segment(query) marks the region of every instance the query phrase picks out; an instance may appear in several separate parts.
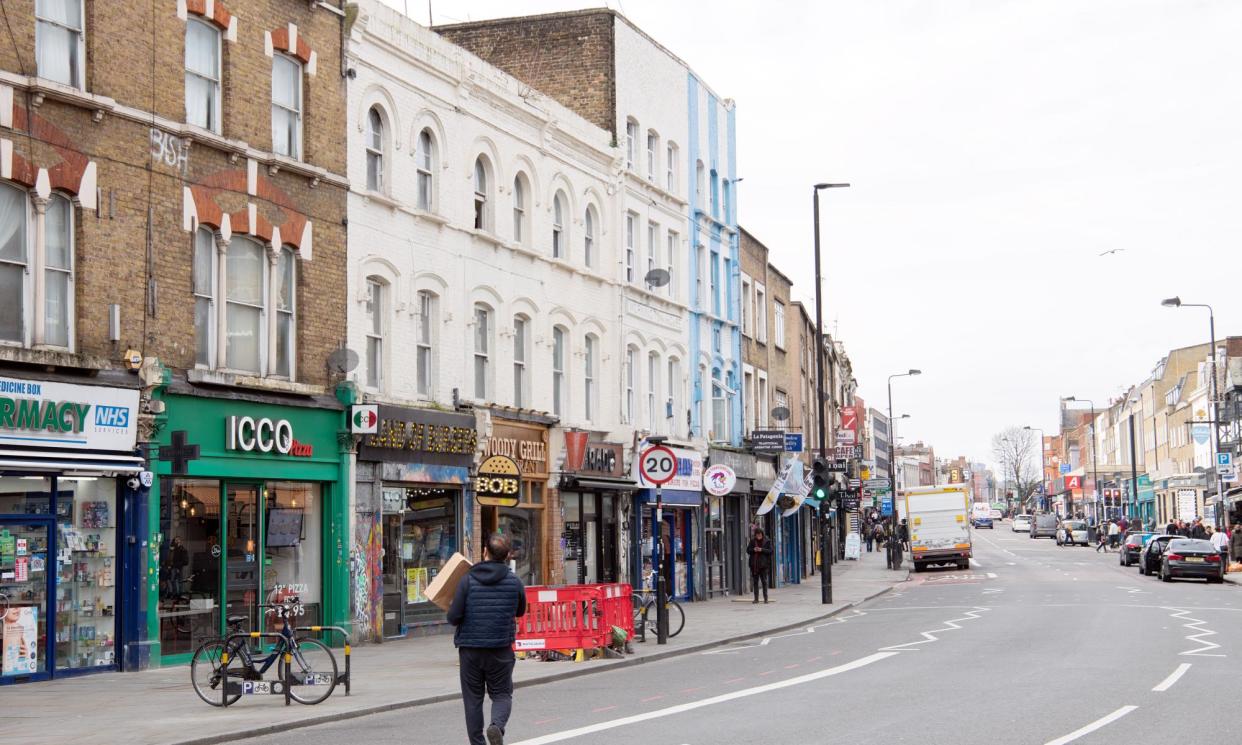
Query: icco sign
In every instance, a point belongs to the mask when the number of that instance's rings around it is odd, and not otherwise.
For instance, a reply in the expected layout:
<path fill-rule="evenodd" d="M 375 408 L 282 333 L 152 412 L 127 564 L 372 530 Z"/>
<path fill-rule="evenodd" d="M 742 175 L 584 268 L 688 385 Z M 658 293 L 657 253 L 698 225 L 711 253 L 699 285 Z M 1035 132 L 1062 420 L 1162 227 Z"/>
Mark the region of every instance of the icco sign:
<path fill-rule="evenodd" d="M 227 418 L 226 439 L 226 450 L 269 453 L 274 451 L 279 454 L 306 457 L 313 456 L 313 449 L 311 445 L 300 443 L 294 438 L 292 426 L 288 420 L 272 420 L 268 418 L 257 419 L 247 416 L 231 416 Z"/>

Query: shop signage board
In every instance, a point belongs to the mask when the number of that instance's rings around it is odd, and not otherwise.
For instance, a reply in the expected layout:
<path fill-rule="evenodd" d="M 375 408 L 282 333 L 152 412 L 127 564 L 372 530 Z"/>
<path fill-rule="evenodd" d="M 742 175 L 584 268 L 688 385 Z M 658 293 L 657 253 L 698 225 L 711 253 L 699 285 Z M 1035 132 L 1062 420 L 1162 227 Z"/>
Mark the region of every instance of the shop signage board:
<path fill-rule="evenodd" d="M 662 446 L 673 452 L 676 459 L 676 470 L 672 478 L 663 484 L 665 489 L 701 492 L 703 488 L 703 455 L 697 451 L 671 446 Z M 640 457 L 634 465 L 634 477 L 640 488 L 654 488 L 657 484 L 645 478 L 641 468 L 642 458 Z"/>
<path fill-rule="evenodd" d="M 350 421 L 350 431 L 355 434 L 373 434 L 377 432 L 379 419 L 378 410 L 378 405 L 372 404 L 362 404 L 352 406 Z"/>
<path fill-rule="evenodd" d="M 0 377 L 0 445 L 43 446 L 128 452 L 136 446 L 139 394 L 138 390 L 68 384 L 15 377 Z"/>
<path fill-rule="evenodd" d="M 1072 469 L 1069 463 L 1062 463 L 1059 467 L 1059 473 L 1063 475 L 1069 474 Z"/>
<path fill-rule="evenodd" d="M 294 437 L 292 424 L 286 419 L 273 419 L 265 417 L 235 416 L 226 417 L 226 450 L 249 452 L 272 453 L 285 456 L 308 457 L 313 456 L 313 445 L 297 441 Z"/>
<path fill-rule="evenodd" d="M 804 451 L 803 442 L 803 433 L 785 433 L 784 448 L 786 452 L 800 453 Z"/>
<path fill-rule="evenodd" d="M 419 409 L 379 405 L 376 412 L 377 420 L 374 433 L 363 437 L 358 450 L 359 460 L 426 464 L 446 466 L 469 467 L 472 463 L 477 446 L 477 433 L 473 416 L 427 409 Z"/>
<path fill-rule="evenodd" d="M 862 457 L 862 445 L 839 445 L 833 449 L 833 457 L 838 460 L 843 460 L 858 459 Z"/>
<path fill-rule="evenodd" d="M 624 478 L 624 447 L 616 443 L 589 442 L 589 433 L 584 431 L 566 431 L 565 436 L 565 458 L 562 469 L 564 472 L 587 476 L 598 476 L 612 478 Z"/>
<path fill-rule="evenodd" d="M 1066 489 L 1082 489 L 1082 476 L 1078 475 L 1074 475 L 1072 476 L 1066 476 L 1064 480 L 1064 485 Z"/>
<path fill-rule="evenodd" d="M 1197 507 L 1196 502 L 1197 492 L 1193 489 L 1177 489 L 1176 496 L 1178 512 L 1178 519 L 1188 522 L 1192 522 L 1197 516 Z"/>
<path fill-rule="evenodd" d="M 480 464 L 474 485 L 478 504 L 489 506 L 508 507 L 516 507 L 520 500 L 520 489 L 521 471 L 516 461 L 506 455 L 491 455 Z"/>
<path fill-rule="evenodd" d="M 782 430 L 755 430 L 750 434 L 751 448 L 754 452 L 775 453 L 780 453 L 785 451 L 785 437 L 786 433 Z"/>
<path fill-rule="evenodd" d="M 732 492 L 737 481 L 736 474 L 730 466 L 723 464 L 714 464 L 706 469 L 703 476 L 704 482 L 704 489 L 713 496 L 723 496 Z"/>
<path fill-rule="evenodd" d="M 503 455 L 512 459 L 518 464 L 523 477 L 532 479 L 539 478 L 547 478 L 549 472 L 547 438 L 547 428 L 542 426 L 504 421 L 493 419 L 491 436 L 484 442 L 484 458 L 494 455 Z"/>

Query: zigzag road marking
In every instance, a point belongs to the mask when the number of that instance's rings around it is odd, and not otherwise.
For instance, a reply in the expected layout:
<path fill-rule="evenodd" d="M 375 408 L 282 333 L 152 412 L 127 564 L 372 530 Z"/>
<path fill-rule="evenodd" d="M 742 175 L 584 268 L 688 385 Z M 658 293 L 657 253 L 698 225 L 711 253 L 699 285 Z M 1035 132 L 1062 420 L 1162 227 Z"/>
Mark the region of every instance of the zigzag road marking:
<path fill-rule="evenodd" d="M 757 642 L 748 644 L 731 646 L 727 648 L 704 651 L 702 655 L 730 654 L 749 649 L 767 646 L 771 641 L 815 633 L 816 629 L 838 624 L 845 623 L 851 619 L 866 615 L 866 612 L 855 609 L 848 615 L 835 616 L 824 622 L 810 626 L 798 631 L 766 637 Z"/>
<path fill-rule="evenodd" d="M 961 617 L 945 621 L 943 627 L 929 631 L 920 632 L 923 640 L 880 648 L 878 651 L 918 651 L 913 649 L 919 645 L 941 640 L 935 634 L 963 628 L 958 623 L 980 618 L 982 612 L 992 610 L 987 607 L 975 606 L 972 610 L 968 611 Z"/>
<path fill-rule="evenodd" d="M 1217 632 L 1205 628 L 1206 621 L 1190 617 L 1188 610 L 1172 607 L 1162 606 L 1163 610 L 1178 611 L 1170 616 L 1190 623 L 1183 623 L 1183 628 L 1194 629 L 1196 633 L 1186 635 L 1185 639 L 1203 645 L 1197 648 L 1179 653 L 1182 656 L 1226 657 L 1224 654 L 1208 654 L 1208 650 L 1219 649 L 1221 645 L 1205 640 L 1207 636 L 1216 635 Z"/>

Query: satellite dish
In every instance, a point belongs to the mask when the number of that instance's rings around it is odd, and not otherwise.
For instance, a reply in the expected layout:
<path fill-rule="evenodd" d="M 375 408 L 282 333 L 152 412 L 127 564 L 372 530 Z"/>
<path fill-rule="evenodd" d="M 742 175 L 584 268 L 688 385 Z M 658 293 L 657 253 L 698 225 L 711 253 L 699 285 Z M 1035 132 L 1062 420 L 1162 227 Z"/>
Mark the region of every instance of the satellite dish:
<path fill-rule="evenodd" d="M 329 371 L 333 373 L 346 374 L 356 368 L 359 362 L 359 355 L 349 348 L 343 347 L 332 352 L 328 357 L 327 364 Z"/>
<path fill-rule="evenodd" d="M 671 274 L 665 269 L 658 268 L 650 270 L 645 276 L 644 279 L 647 284 L 653 287 L 662 287 L 668 284 L 671 279 Z"/>
<path fill-rule="evenodd" d="M 790 411 L 787 407 L 779 406 L 771 410 L 771 415 L 774 420 L 783 422 L 788 420 L 790 416 Z"/>

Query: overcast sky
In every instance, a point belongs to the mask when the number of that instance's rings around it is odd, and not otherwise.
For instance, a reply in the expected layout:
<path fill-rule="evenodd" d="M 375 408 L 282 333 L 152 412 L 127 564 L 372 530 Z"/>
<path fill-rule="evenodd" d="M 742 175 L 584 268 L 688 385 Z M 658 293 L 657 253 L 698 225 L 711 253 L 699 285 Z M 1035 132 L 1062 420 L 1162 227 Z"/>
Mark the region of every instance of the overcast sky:
<path fill-rule="evenodd" d="M 853 188 L 828 192 L 823 202 L 827 328 L 845 343 L 867 404 L 884 409 L 886 375 L 917 366 L 924 375 L 895 381 L 894 412 L 912 415 L 897 431 L 904 441 L 925 440 L 941 455 L 991 461 L 990 436 L 1010 424 L 1057 429 L 1058 395 L 1093 398 L 1099 406 L 1145 376 L 1168 349 L 1207 341 L 1206 310 L 1160 308 L 1161 297 L 1214 304 L 1219 336 L 1241 333 L 1239 176 L 1242 172 L 1242 3 L 1231 0 L 869 0 L 669 2 L 665 0 L 612 0 L 631 20 L 690 64 L 720 94 L 738 101 L 739 221 L 771 248 L 774 263 L 792 277 L 812 277 L 811 183 L 849 180 Z M 434 0 L 437 24 L 598 6 L 592 0 Z M 410 16 L 426 24 L 426 0 L 409 0 Z M 813 281 L 793 288 L 806 301 L 813 299 Z"/>

